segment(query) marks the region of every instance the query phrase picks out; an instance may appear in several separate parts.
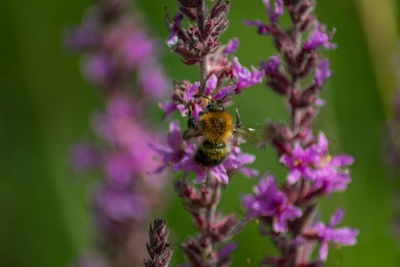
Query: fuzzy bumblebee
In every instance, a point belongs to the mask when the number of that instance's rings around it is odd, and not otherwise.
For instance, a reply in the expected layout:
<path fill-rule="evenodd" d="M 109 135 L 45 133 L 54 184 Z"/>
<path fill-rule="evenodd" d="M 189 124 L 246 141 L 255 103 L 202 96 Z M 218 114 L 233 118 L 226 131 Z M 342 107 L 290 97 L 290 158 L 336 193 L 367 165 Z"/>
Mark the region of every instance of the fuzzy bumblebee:
<path fill-rule="evenodd" d="M 241 126 L 241 125 L 238 113 L 236 111 L 237 121 L 234 125 L 232 116 L 226 111 L 220 102 L 213 100 L 212 99 L 203 112 L 199 113 L 199 119 L 197 123 L 194 118 L 191 110 L 189 110 L 188 129 L 184 132 L 183 137 L 185 140 L 193 137 L 204 136 L 204 139 L 195 151 L 193 155 L 193 160 L 200 165 L 208 167 L 215 166 L 223 163 L 231 151 L 231 142 L 233 131 Z"/>

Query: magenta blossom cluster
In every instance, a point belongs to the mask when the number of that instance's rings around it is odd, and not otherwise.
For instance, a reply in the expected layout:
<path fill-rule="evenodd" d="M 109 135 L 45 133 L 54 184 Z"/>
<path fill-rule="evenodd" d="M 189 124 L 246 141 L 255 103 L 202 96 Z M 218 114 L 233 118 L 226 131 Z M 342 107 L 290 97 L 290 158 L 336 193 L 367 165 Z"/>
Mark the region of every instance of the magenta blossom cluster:
<path fill-rule="evenodd" d="M 221 182 L 227 184 L 229 181 L 229 177 L 234 173 L 238 171 L 248 177 L 255 177 L 258 173 L 256 170 L 249 168 L 243 166 L 254 162 L 255 158 L 254 156 L 246 153 L 242 153 L 240 147 L 234 145 L 226 160 L 222 164 L 211 167 L 199 166 L 193 159 L 193 154 L 195 150 L 195 144 L 183 139 L 181 131 L 177 121 L 172 121 L 170 124 L 170 131 L 167 137 L 167 142 L 168 146 L 164 147 L 156 147 L 151 144 L 151 146 L 159 155 L 162 163 L 157 170 L 156 173 L 160 173 L 167 167 L 174 171 L 192 172 L 196 174 L 197 182 L 201 183 L 205 180 L 208 174 L 210 174 L 217 178 Z"/>
<path fill-rule="evenodd" d="M 190 65 L 199 65 L 199 80 L 195 82 L 185 80 L 175 82 L 169 101 L 163 102 L 159 106 L 165 113 L 164 119 L 168 119 L 174 113 L 188 120 L 188 127 L 194 127 L 201 122 L 203 115 L 210 111 L 210 107 L 217 105 L 222 110 L 231 103 L 234 96 L 255 84 L 262 82 L 264 71 L 253 67 L 249 69 L 241 65 L 238 59 L 233 56 L 239 44 L 239 40 L 235 37 L 225 45 L 221 45 L 219 38 L 229 25 L 228 14 L 230 5 L 229 1 L 218 0 L 208 5 L 205 0 L 176 0 L 179 12 L 174 18 L 167 17 L 169 22 L 167 44 L 170 49 L 181 58 L 183 63 Z M 238 136 L 234 134 L 229 138 L 221 140 L 220 145 L 228 147 L 227 154 L 219 164 L 209 166 L 199 163 L 194 157 L 199 148 L 206 141 L 206 136 L 201 133 L 197 136 L 187 138 L 179 126 L 177 121 L 172 120 L 166 146 L 149 145 L 159 154 L 158 160 L 159 166 L 156 172 L 161 172 L 167 168 L 175 172 L 183 173 L 183 177 L 175 182 L 175 186 L 178 196 L 182 198 L 185 208 L 189 212 L 198 232 L 196 236 L 188 238 L 182 245 L 189 266 L 229 266 L 231 261 L 231 253 L 237 245 L 229 242 L 232 236 L 237 230 L 239 222 L 234 214 L 224 215 L 216 209 L 220 200 L 222 187 L 227 185 L 234 174 L 240 172 L 246 176 L 251 177 L 256 176 L 259 172 L 245 166 L 256 160 L 254 156 L 241 151 L 239 144 L 244 141 Z M 189 25 L 184 27 L 183 19 L 189 20 Z M 233 133 L 234 128 L 226 130 Z M 191 180 L 192 175 L 197 179 Z"/>
<path fill-rule="evenodd" d="M 82 72 L 89 82 L 100 89 L 105 99 L 105 108 L 95 114 L 91 124 L 101 142 L 89 141 L 80 142 L 71 149 L 71 162 L 75 170 L 88 170 L 95 173 L 103 179 L 92 184 L 91 203 L 95 223 L 101 235 L 98 250 L 104 252 L 103 258 L 110 264 L 125 267 L 138 266 L 145 256 L 145 249 L 142 245 L 146 239 L 145 230 L 150 216 L 163 200 L 165 173 L 154 174 L 153 171 L 157 166 L 153 158 L 157 154 L 147 145 L 151 143 L 161 147 L 162 143 L 159 134 L 146 123 L 146 106 L 165 95 L 168 83 L 157 60 L 156 43 L 150 38 L 138 19 L 138 14 L 127 13 L 130 0 L 99 0 L 86 12 L 81 25 L 69 29 L 66 35 L 66 43 L 71 50 L 81 53 Z"/>
<path fill-rule="evenodd" d="M 328 151 L 328 142 L 322 131 L 317 137 L 313 135 L 314 120 L 319 110 L 326 103 L 318 96 L 325 82 L 332 74 L 329 68 L 329 61 L 321 57 L 320 48 L 333 49 L 338 46 L 331 41 L 334 31 L 327 32 L 326 27 L 317 21 L 313 13 L 315 2 L 307 0 L 263 0 L 268 16 L 269 22 L 253 21 L 244 23 L 250 26 L 256 26 L 259 34 L 271 37 L 278 53 L 266 60 L 261 61 L 260 67 L 265 73 L 267 86 L 286 99 L 290 120 L 289 124 L 270 122 L 266 128 L 266 139 L 277 151 L 279 160 L 288 172 L 285 182 L 278 187 L 271 175 L 261 178 L 259 185 L 254 188 L 254 195 L 245 195 L 242 200 L 250 218 L 254 217 L 260 219 L 262 233 L 269 235 L 279 252 L 279 256 L 268 256 L 263 263 L 269 266 L 320 266 L 327 257 L 327 247 L 330 242 L 340 245 L 354 245 L 359 231 L 348 227 L 335 229 L 334 226 L 342 220 L 343 212 L 339 209 L 327 226 L 317 220 L 317 205 L 319 197 L 328 196 L 335 192 L 344 192 L 351 179 L 348 167 L 353 163 L 353 158 L 345 155 L 331 156 Z M 284 30 L 278 22 L 285 9 L 293 26 Z M 312 253 L 316 244 L 320 244 L 320 256 L 318 260 L 312 260 Z"/>
<path fill-rule="evenodd" d="M 236 57 L 232 61 L 231 56 L 238 47 L 238 39 L 234 38 L 225 46 L 223 46 L 208 58 L 209 73 L 206 80 L 204 88 L 200 88 L 200 82 L 191 83 L 187 81 L 176 83 L 171 97 L 172 101 L 162 102 L 159 107 L 165 112 L 166 119 L 175 111 L 179 111 L 182 116 L 187 116 L 189 107 L 193 110 L 193 115 L 197 121 L 199 112 L 203 112 L 208 102 L 203 99 L 194 99 L 194 96 L 200 93 L 207 97 L 217 100 L 221 100 L 224 96 L 229 95 L 230 97 L 239 93 L 244 89 L 252 86 L 261 82 L 265 72 L 256 69 L 252 66 L 252 70 L 242 66 Z M 225 97 L 224 101 L 226 102 L 231 99 Z"/>
<path fill-rule="evenodd" d="M 161 99 L 167 91 L 168 87 L 168 83 L 158 62 L 157 58 L 155 41 L 150 39 L 147 33 L 140 24 L 138 20 L 126 12 L 131 1 L 129 0 L 98 0 L 97 4 L 86 11 L 80 26 L 70 28 L 67 32 L 65 38 L 65 43 L 70 50 L 84 54 L 81 63 L 82 72 L 89 82 L 108 92 L 115 90 L 120 90 L 130 86 L 132 75 L 137 75 L 137 94 L 139 93 L 144 97 Z"/>

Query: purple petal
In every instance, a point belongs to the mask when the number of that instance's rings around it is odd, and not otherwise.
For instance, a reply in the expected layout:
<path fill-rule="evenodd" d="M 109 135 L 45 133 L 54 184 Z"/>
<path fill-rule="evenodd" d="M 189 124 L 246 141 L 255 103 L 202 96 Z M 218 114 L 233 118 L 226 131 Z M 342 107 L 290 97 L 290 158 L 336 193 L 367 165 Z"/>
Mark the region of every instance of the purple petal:
<path fill-rule="evenodd" d="M 187 116 L 186 111 L 186 109 L 184 105 L 182 104 L 178 104 L 180 105 L 176 105 L 176 109 L 180 111 L 178 112 L 180 112 L 182 116 Z"/>
<path fill-rule="evenodd" d="M 201 83 L 197 82 L 195 83 L 186 91 L 185 95 L 185 99 L 188 103 L 190 101 L 197 90 L 200 84 Z"/>
<path fill-rule="evenodd" d="M 286 232 L 287 230 L 286 220 L 281 216 L 274 218 L 273 227 L 274 231 L 277 232 Z"/>
<path fill-rule="evenodd" d="M 341 156 L 336 156 L 332 159 L 331 164 L 338 167 L 350 165 L 353 163 L 353 158 L 349 156 L 343 155 L 339 155 Z"/>
<path fill-rule="evenodd" d="M 183 19 L 183 15 L 180 13 L 173 18 L 173 22 L 170 26 L 169 28 L 170 34 L 167 39 L 167 41 L 166 41 L 168 46 L 171 47 L 177 44 L 178 40 L 177 32 L 175 31 L 175 27 L 181 27 L 181 20 Z"/>
<path fill-rule="evenodd" d="M 334 214 L 332 216 L 330 221 L 329 226 L 332 227 L 338 224 L 342 221 L 344 213 L 344 211 L 340 208 L 338 208 Z"/>
<path fill-rule="evenodd" d="M 205 93 L 206 97 L 207 95 L 208 97 L 215 88 L 217 83 L 217 77 L 214 75 L 212 75 L 207 81 L 205 91 L 206 89 Z"/>
<path fill-rule="evenodd" d="M 342 245 L 344 245 L 348 246 L 355 245 L 357 241 L 355 237 L 359 234 L 359 230 L 346 227 L 343 228 L 335 229 L 334 229 L 331 231 L 330 236 L 330 240 L 334 241 Z"/>
<path fill-rule="evenodd" d="M 254 169 L 253 169 L 242 167 L 241 169 L 240 167 L 240 172 L 246 177 L 248 178 L 255 177 L 259 174 L 258 170 Z"/>
<path fill-rule="evenodd" d="M 217 179 L 226 184 L 228 184 L 229 180 L 229 178 L 223 165 L 219 165 L 210 169 L 210 171 Z"/>
<path fill-rule="evenodd" d="M 169 146 L 175 150 L 179 149 L 180 146 L 182 142 L 182 135 L 180 131 L 179 122 L 175 120 L 171 122 L 169 128 L 169 133 L 167 137 L 167 142 Z"/>
<path fill-rule="evenodd" d="M 83 62 L 83 72 L 86 78 L 91 82 L 98 84 L 102 84 L 107 82 L 110 78 L 112 74 L 113 70 L 112 62 L 108 55 L 104 54 L 95 54 L 88 58 Z"/>
<path fill-rule="evenodd" d="M 329 61 L 326 59 L 320 62 L 316 70 L 315 79 L 314 77 L 314 82 L 316 86 L 321 87 L 322 85 L 331 75 L 332 74 L 329 68 Z"/>
<path fill-rule="evenodd" d="M 326 261 L 328 252 L 328 249 L 327 242 L 322 242 L 320 250 L 320 260 L 325 261 Z"/>
<path fill-rule="evenodd" d="M 261 67 L 267 75 L 268 74 L 272 74 L 276 73 L 276 72 L 279 67 L 281 63 L 280 59 L 278 55 L 273 55 L 275 56 L 270 57 L 267 62 L 263 62 L 261 63 Z"/>
<path fill-rule="evenodd" d="M 297 169 L 295 169 L 290 171 L 287 178 L 289 183 L 292 184 L 296 183 L 299 179 L 301 176 L 301 172 Z"/>
<path fill-rule="evenodd" d="M 325 106 L 326 102 L 323 100 L 319 98 L 317 98 L 314 103 L 317 107 L 320 107 Z"/>
<path fill-rule="evenodd" d="M 252 218 L 253 217 L 258 216 L 258 212 L 257 211 L 258 205 L 254 197 L 249 195 L 244 195 L 246 196 L 243 196 L 241 200 L 242 200 L 242 204 L 247 211 L 248 215 L 248 218 Z"/>
<path fill-rule="evenodd" d="M 326 138 L 324 134 L 321 132 L 319 135 L 318 142 L 318 146 L 320 150 L 320 153 L 325 154 L 323 155 L 327 154 L 327 149 L 328 143 Z"/>
<path fill-rule="evenodd" d="M 175 45 L 175 43 L 176 45 L 178 41 L 178 37 L 176 32 L 172 32 L 168 37 L 166 41 L 168 47 L 171 47 Z"/>
<path fill-rule="evenodd" d="M 239 44 L 239 40 L 238 38 L 234 38 L 229 41 L 229 42 L 226 46 L 223 52 L 224 56 L 225 55 L 231 54 L 235 52 Z"/>
<path fill-rule="evenodd" d="M 176 104 L 169 102 L 164 102 L 159 104 L 159 108 L 164 111 L 165 111 L 164 119 L 170 118 L 169 117 L 172 113 L 172 112 L 176 110 L 177 108 Z"/>
<path fill-rule="evenodd" d="M 224 88 L 218 91 L 214 97 L 214 99 L 220 99 L 229 93 L 233 91 L 236 87 L 237 86 L 231 86 Z"/>
<path fill-rule="evenodd" d="M 244 20 L 243 23 L 248 26 L 254 26 L 258 27 L 258 34 L 263 35 L 264 35 L 268 34 L 269 30 L 269 29 L 268 25 L 266 25 L 259 21 L 248 21 Z"/>
<path fill-rule="evenodd" d="M 237 242 L 235 241 L 228 244 L 221 248 L 218 252 L 218 259 L 223 259 L 227 257 L 235 250 L 237 246 Z"/>
<path fill-rule="evenodd" d="M 197 181 L 196 179 L 196 181 L 200 183 L 201 182 L 202 182 L 206 179 L 207 175 L 207 171 L 203 171 L 203 172 L 200 170 L 196 170 Z"/>
<path fill-rule="evenodd" d="M 312 50 L 322 45 L 326 48 L 328 49 L 332 49 L 336 48 L 336 45 L 329 42 L 331 38 L 331 36 L 329 36 L 324 32 L 320 30 L 320 27 L 317 21 L 316 21 L 314 25 L 314 30 L 311 34 L 310 38 L 308 39 L 304 45 L 304 49 L 308 51 Z"/>
<path fill-rule="evenodd" d="M 269 0 L 263 0 L 264 4 L 266 7 L 268 14 L 268 16 L 271 22 L 274 22 L 277 18 L 277 17 L 283 13 L 283 4 L 282 0 L 275 0 L 275 10 L 272 10 L 272 8 L 270 4 Z"/>
<path fill-rule="evenodd" d="M 300 216 L 301 216 L 302 213 L 301 210 L 291 205 L 287 205 L 284 213 L 284 217 L 289 220 L 292 220 Z"/>

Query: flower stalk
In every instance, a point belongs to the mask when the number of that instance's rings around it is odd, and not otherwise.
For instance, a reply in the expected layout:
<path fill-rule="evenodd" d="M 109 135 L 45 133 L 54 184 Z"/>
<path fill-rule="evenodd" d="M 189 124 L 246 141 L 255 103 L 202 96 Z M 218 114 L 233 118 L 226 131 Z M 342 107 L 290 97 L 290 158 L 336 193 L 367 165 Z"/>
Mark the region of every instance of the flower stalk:
<path fill-rule="evenodd" d="M 98 0 L 85 14 L 81 25 L 69 28 L 65 40 L 69 49 L 81 55 L 82 73 L 89 82 L 101 91 L 104 97 L 105 107 L 96 113 L 92 121 L 94 131 L 101 140 L 100 142 L 90 141 L 81 142 L 71 148 L 71 162 L 74 169 L 80 171 L 90 171 L 102 178 L 91 184 L 90 199 L 94 220 L 100 235 L 99 242 L 96 244 L 104 266 L 137 267 L 144 257 L 145 229 L 152 212 L 162 204 L 165 174 L 150 174 L 156 167 L 153 157 L 155 153 L 147 143 L 161 144 L 159 134 L 147 124 L 146 104 L 155 102 L 165 94 L 168 84 L 157 59 L 154 40 L 150 39 L 138 19 L 138 14 L 128 13 L 130 0 Z M 78 266 L 82 264 L 78 260 Z M 160 222 L 155 225 L 156 229 Z"/>
<path fill-rule="evenodd" d="M 307 0 L 264 0 L 269 22 L 254 21 L 244 22 L 250 26 L 256 26 L 259 34 L 270 36 L 278 53 L 260 64 L 265 73 L 267 84 L 271 89 L 285 98 L 288 108 L 289 124 L 270 122 L 267 127 L 267 139 L 276 150 L 280 161 L 288 170 L 287 180 L 279 189 L 271 175 L 264 175 L 254 190 L 256 195 L 244 195 L 243 203 L 247 210 L 249 217 L 256 217 L 260 219 L 263 233 L 270 236 L 279 252 L 279 256 L 268 256 L 263 263 L 269 266 L 320 266 L 327 257 L 327 243 L 333 243 L 344 245 L 354 245 L 358 230 L 346 227 L 337 229 L 332 228 L 343 218 L 343 211 L 339 209 L 333 216 L 330 224 L 326 226 L 317 220 L 319 198 L 330 195 L 334 192 L 343 192 L 350 181 L 350 173 L 347 167 L 354 161 L 351 157 L 343 155 L 332 157 L 328 152 L 328 144 L 324 134 L 313 136 L 313 122 L 324 102 L 318 97 L 324 83 L 331 75 L 328 60 L 321 58 L 320 48 L 335 49 L 336 45 L 330 42 L 335 31 L 327 32 L 326 26 L 320 24 L 313 13 L 315 2 Z M 289 29 L 283 29 L 279 23 L 279 18 L 285 10 L 288 14 L 292 24 Z M 320 258 L 315 260 L 311 257 L 314 247 L 320 243 Z M 314 76 L 310 83 L 309 76 Z"/>
<path fill-rule="evenodd" d="M 205 113 L 209 112 L 211 105 L 218 104 L 222 110 L 230 103 L 232 98 L 246 88 L 262 81 L 264 73 L 253 68 L 251 71 L 241 65 L 233 55 L 238 45 L 238 39 L 233 39 L 226 45 L 221 45 L 219 39 L 229 24 L 227 17 L 230 5 L 229 1 L 217 0 L 209 8 L 205 0 L 177 0 L 179 12 L 173 19 L 169 18 L 170 24 L 170 34 L 166 42 L 171 50 L 182 58 L 183 63 L 188 65 L 199 64 L 199 82 L 177 81 L 172 92 L 171 101 L 160 104 L 161 109 L 165 111 L 166 120 L 174 111 L 188 119 L 188 129 L 182 133 L 177 121 L 171 122 L 168 139 L 168 147 L 152 147 L 160 154 L 161 164 L 158 170 L 161 171 L 167 168 L 177 172 L 183 172 L 182 178 L 175 182 L 175 188 L 198 231 L 196 235 L 187 239 L 182 245 L 189 266 L 211 267 L 222 266 L 229 266 L 231 259 L 231 253 L 235 247 L 235 243 L 228 243 L 240 223 L 234 214 L 224 215 L 217 209 L 221 196 L 221 191 L 229 182 L 234 173 L 240 172 L 248 176 L 255 176 L 257 172 L 244 166 L 254 161 L 254 156 L 242 153 L 239 147 L 240 139 L 236 136 L 232 136 L 233 128 L 228 128 L 225 132 L 228 138 L 219 138 L 217 134 L 207 133 L 204 129 L 193 135 L 194 129 L 201 129 L 201 121 Z M 216 159 L 210 158 L 205 145 L 212 146 L 228 146 L 229 150 L 217 163 L 205 164 L 199 161 L 210 162 Z M 224 119 L 228 124 L 233 124 L 231 116 L 226 111 Z M 180 23 L 185 17 L 190 23 L 186 30 Z M 197 179 L 190 180 L 193 173 Z M 199 155 L 200 149 L 203 154 Z"/>
<path fill-rule="evenodd" d="M 144 259 L 144 263 L 145 267 L 168 267 L 170 260 L 172 256 L 172 251 L 168 242 L 169 231 L 166 225 L 166 221 L 161 219 L 156 219 L 153 221 L 153 225 L 150 225 L 149 234 L 149 241 L 146 245 L 148 253 L 150 258 L 145 260 Z"/>

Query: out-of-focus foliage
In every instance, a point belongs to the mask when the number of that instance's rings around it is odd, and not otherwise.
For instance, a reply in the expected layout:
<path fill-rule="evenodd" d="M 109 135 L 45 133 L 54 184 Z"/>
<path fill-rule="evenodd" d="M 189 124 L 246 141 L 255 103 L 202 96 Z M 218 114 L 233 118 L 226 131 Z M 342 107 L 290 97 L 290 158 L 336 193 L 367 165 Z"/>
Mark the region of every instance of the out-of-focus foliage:
<path fill-rule="evenodd" d="M 65 266 L 77 256 L 78 251 L 89 247 L 93 232 L 86 204 L 86 186 L 80 177 L 68 170 L 66 153 L 70 144 L 83 137 L 92 137 L 89 120 L 93 110 L 102 105 L 100 96 L 95 94 L 78 72 L 78 59 L 65 52 L 61 42 L 63 30 L 68 23 L 80 21 L 82 11 L 92 2 L 88 0 L 80 1 L 53 0 L 20 1 L 4 0 L 0 9 L 0 18 L 2 62 L 0 71 L 0 266 L 17 266 L 46 267 Z M 352 168 L 353 180 L 345 194 L 334 195 L 321 204 L 322 216 L 326 220 L 336 206 L 341 206 L 347 211 L 344 224 L 358 227 L 360 231 L 357 246 L 341 250 L 330 250 L 327 266 L 399 266 L 399 252 L 391 226 L 393 217 L 391 195 L 400 185 L 389 178 L 382 160 L 381 140 L 385 116 L 366 40 L 366 33 L 358 12 L 356 0 L 339 0 L 335 1 L 319 1 L 317 10 L 320 20 L 338 29 L 334 39 L 339 45 L 339 50 L 328 52 L 335 75 L 328 84 L 324 97 L 327 102 L 318 122 L 318 127 L 323 129 L 332 143 L 337 142 L 337 151 L 353 155 L 356 161 Z M 239 57 L 244 65 L 258 65 L 260 59 L 270 56 L 274 52 L 268 39 L 257 35 L 253 30 L 242 25 L 241 19 L 266 18 L 261 0 L 242 1 L 232 0 L 231 25 L 223 36 L 225 41 L 235 36 L 240 38 Z M 164 51 L 164 64 L 169 75 L 174 79 L 196 79 L 196 67 L 187 67 L 179 62 L 179 57 L 168 52 L 163 42 L 167 34 L 164 22 L 164 5 L 172 15 L 175 11 L 174 0 L 142 1 L 138 3 L 144 10 L 145 20 L 155 36 L 161 36 L 159 48 Z M 266 118 L 285 119 L 284 106 L 279 97 L 261 85 L 244 92 L 234 105 L 240 105 L 241 118 L 245 124 L 252 125 L 261 122 Z M 234 266 L 246 266 L 249 258 L 252 266 L 258 266 L 258 262 L 271 248 L 266 238 L 259 237 L 255 223 L 250 223 L 238 237 L 239 247 L 235 253 Z M 193 231 L 189 217 L 171 190 L 171 199 L 168 210 L 159 216 L 165 216 L 171 229 L 172 245 L 178 248 L 181 241 Z M 239 195 L 249 192 L 256 181 L 236 176 L 223 195 L 221 208 L 227 211 L 240 211 Z M 250 145 L 242 148 L 257 155 L 255 166 L 260 169 L 270 169 L 282 181 L 283 173 L 271 148 L 261 151 Z M 183 261 L 182 254 L 176 248 L 171 267 Z M 160 123 L 161 113 L 154 109 L 153 123 Z"/>

